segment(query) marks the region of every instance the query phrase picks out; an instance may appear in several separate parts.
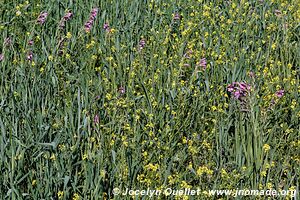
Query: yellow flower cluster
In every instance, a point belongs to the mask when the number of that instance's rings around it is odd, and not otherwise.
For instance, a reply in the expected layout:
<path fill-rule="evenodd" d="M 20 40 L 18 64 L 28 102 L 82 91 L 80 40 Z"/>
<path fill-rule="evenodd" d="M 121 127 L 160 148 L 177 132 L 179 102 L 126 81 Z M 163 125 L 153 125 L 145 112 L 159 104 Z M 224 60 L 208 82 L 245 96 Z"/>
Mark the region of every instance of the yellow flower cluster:
<path fill-rule="evenodd" d="M 210 169 L 206 166 L 201 166 L 197 169 L 196 173 L 198 176 L 202 176 L 203 174 L 212 175 L 213 174 L 213 170 Z"/>

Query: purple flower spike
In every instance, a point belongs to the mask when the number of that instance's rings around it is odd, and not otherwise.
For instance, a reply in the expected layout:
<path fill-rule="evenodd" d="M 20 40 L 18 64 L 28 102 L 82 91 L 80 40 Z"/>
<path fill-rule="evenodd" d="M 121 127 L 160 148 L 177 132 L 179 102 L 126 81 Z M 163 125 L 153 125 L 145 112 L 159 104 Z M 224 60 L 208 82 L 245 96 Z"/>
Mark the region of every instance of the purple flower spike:
<path fill-rule="evenodd" d="M 27 60 L 32 61 L 33 57 L 33 53 L 30 51 L 27 56 Z"/>
<path fill-rule="evenodd" d="M 275 95 L 279 98 L 281 98 L 284 94 L 285 91 L 284 90 L 280 90 L 276 92 Z"/>
<path fill-rule="evenodd" d="M 67 12 L 63 18 L 66 22 L 67 21 L 71 19 L 73 15 L 71 12 Z"/>
<path fill-rule="evenodd" d="M 237 99 L 239 99 L 241 95 L 240 91 L 238 90 L 234 92 L 234 97 Z"/>
<path fill-rule="evenodd" d="M 199 63 L 198 65 L 202 67 L 204 70 L 205 68 L 206 70 L 207 64 L 206 58 L 202 58 Z"/>
<path fill-rule="evenodd" d="M 109 24 L 106 22 L 105 24 L 104 22 L 103 29 L 108 32 L 110 31 L 110 29 Z"/>
<path fill-rule="evenodd" d="M 242 83 L 239 83 L 239 86 L 241 91 L 245 91 L 250 89 L 250 86 L 244 83 L 245 82 L 240 82 Z"/>
<path fill-rule="evenodd" d="M 139 50 L 141 50 L 145 47 L 146 43 L 145 39 L 141 39 L 139 43 Z"/>
<path fill-rule="evenodd" d="M 233 95 L 235 99 L 237 99 L 241 100 L 242 97 L 246 97 L 251 89 L 251 86 L 250 85 L 243 82 L 234 82 L 227 87 L 227 91 L 231 93 Z"/>
<path fill-rule="evenodd" d="M 98 12 L 98 8 L 93 8 L 91 12 L 91 15 L 94 19 L 96 17 Z"/>
<path fill-rule="evenodd" d="M 73 13 L 69 11 L 70 12 L 67 12 L 61 20 L 59 24 L 60 29 L 61 28 L 64 28 L 65 27 L 65 23 L 71 19 L 73 15 Z"/>
<path fill-rule="evenodd" d="M 97 113 L 94 117 L 94 123 L 95 125 L 99 124 L 99 117 Z"/>
<path fill-rule="evenodd" d="M 227 87 L 227 91 L 232 92 L 234 91 L 234 86 L 235 85 L 231 84 Z"/>
<path fill-rule="evenodd" d="M 98 12 L 98 8 L 93 8 L 90 14 L 89 20 L 85 23 L 84 27 L 85 27 L 86 32 L 90 32 L 90 31 L 95 20 Z"/>
<path fill-rule="evenodd" d="M 48 13 L 46 12 L 42 12 L 39 16 L 37 20 L 37 24 L 38 23 L 41 25 L 45 23 L 43 22 L 45 22 L 48 15 Z"/>

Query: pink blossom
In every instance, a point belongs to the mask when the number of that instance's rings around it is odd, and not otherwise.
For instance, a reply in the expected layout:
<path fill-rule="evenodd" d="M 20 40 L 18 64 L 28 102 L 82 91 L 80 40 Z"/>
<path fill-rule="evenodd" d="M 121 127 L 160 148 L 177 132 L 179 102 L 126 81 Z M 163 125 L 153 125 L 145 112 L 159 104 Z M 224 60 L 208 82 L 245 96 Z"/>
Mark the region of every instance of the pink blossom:
<path fill-rule="evenodd" d="M 244 91 L 249 90 L 250 90 L 250 85 L 247 84 L 243 82 L 241 82 L 240 84 L 239 82 L 240 90 Z"/>
<path fill-rule="evenodd" d="M 110 32 L 110 28 L 108 23 L 106 23 L 108 22 L 104 23 L 103 28 L 105 31 Z"/>
<path fill-rule="evenodd" d="M 99 117 L 97 113 L 94 117 L 94 124 L 97 124 L 95 125 L 99 124 Z"/>
<path fill-rule="evenodd" d="M 242 97 L 246 97 L 251 89 L 251 86 L 248 84 L 244 82 L 234 82 L 227 87 L 227 91 L 231 93 L 235 98 L 236 99 L 242 100 L 241 99 Z"/>
<path fill-rule="evenodd" d="M 63 16 L 64 21 L 67 21 L 71 19 L 73 15 L 73 13 L 69 11 L 69 12 L 66 13 L 64 17 Z"/>
<path fill-rule="evenodd" d="M 27 60 L 32 61 L 33 59 L 33 53 L 30 51 L 27 56 Z"/>
<path fill-rule="evenodd" d="M 93 8 L 90 14 L 89 20 L 85 23 L 84 27 L 85 27 L 86 32 L 90 32 L 90 31 L 95 20 L 98 12 L 98 8 Z"/>
<path fill-rule="evenodd" d="M 37 20 L 37 24 L 38 23 L 41 25 L 45 22 L 48 15 L 48 13 L 46 12 L 42 12 L 39 16 Z"/>
<path fill-rule="evenodd" d="M 141 50 L 145 47 L 146 43 L 145 39 L 141 39 L 139 43 L 139 50 Z"/>
<path fill-rule="evenodd" d="M 234 97 L 237 99 L 239 99 L 241 95 L 241 92 L 238 90 L 237 89 L 234 93 Z"/>
<path fill-rule="evenodd" d="M 207 61 L 206 58 L 202 58 L 198 64 L 198 66 L 203 67 L 201 68 L 206 69 L 207 65 Z"/>
<path fill-rule="evenodd" d="M 93 8 L 91 12 L 91 18 L 92 16 L 94 20 L 95 19 L 97 15 L 98 11 L 98 8 Z"/>
<path fill-rule="evenodd" d="M 227 91 L 232 92 L 234 91 L 234 86 L 235 85 L 231 84 L 227 87 Z"/>
<path fill-rule="evenodd" d="M 284 94 L 285 91 L 284 90 L 280 90 L 276 92 L 275 95 L 279 98 L 281 98 Z"/>
<path fill-rule="evenodd" d="M 4 58 L 4 54 L 1 53 L 0 56 L 0 63 Z"/>
<path fill-rule="evenodd" d="M 71 19 L 73 15 L 73 13 L 69 11 L 70 12 L 67 12 L 61 20 L 59 26 L 60 28 L 64 28 L 65 27 L 65 23 Z"/>

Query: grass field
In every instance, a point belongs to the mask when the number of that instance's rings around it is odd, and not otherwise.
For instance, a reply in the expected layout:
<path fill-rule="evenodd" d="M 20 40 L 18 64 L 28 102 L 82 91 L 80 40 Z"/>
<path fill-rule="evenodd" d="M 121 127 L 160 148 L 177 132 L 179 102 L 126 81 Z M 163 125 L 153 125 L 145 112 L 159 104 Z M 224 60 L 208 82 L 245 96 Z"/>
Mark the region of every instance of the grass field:
<path fill-rule="evenodd" d="M 200 190 L 202 194 L 194 196 L 161 194 L 153 199 L 297 199 L 296 195 L 278 196 L 239 196 L 211 195 L 208 191 L 228 189 L 234 191 L 239 189 L 276 190 L 298 190 L 300 169 L 300 82 L 300 0 L 238 0 L 223 1 L 189 0 L 130 0 L 61 0 L 38 0 L 22 1 L 0 0 L 0 199 L 73 199 L 151 199 L 145 195 L 128 196 L 116 195 L 114 188 L 124 191 L 128 189 L 141 190 L 153 189 L 162 190 L 167 188 L 180 189 L 187 188 Z"/>

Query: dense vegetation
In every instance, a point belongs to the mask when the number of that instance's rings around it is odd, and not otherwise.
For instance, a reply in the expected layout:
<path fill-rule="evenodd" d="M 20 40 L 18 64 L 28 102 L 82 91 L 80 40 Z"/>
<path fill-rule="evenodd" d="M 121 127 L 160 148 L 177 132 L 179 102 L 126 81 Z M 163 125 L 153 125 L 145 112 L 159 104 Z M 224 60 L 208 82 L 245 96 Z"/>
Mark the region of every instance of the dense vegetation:
<path fill-rule="evenodd" d="M 44 0 L 17 1 L 1 0 L 0 5 L 0 48 L 0 66 L 1 70 L 0 91 L 0 199 L 125 199 L 130 197 L 112 195 L 112 188 L 154 189 L 173 188 L 193 188 L 202 190 L 201 196 L 160 196 L 159 199 L 231 199 L 229 196 L 210 196 L 208 191 L 214 189 L 259 189 L 294 190 L 299 188 L 300 142 L 299 138 L 300 128 L 300 82 L 300 4 L 298 0 L 224 1 L 187 0 L 177 1 L 142 0 L 64 1 Z M 146 195 L 135 199 L 149 199 Z"/>

